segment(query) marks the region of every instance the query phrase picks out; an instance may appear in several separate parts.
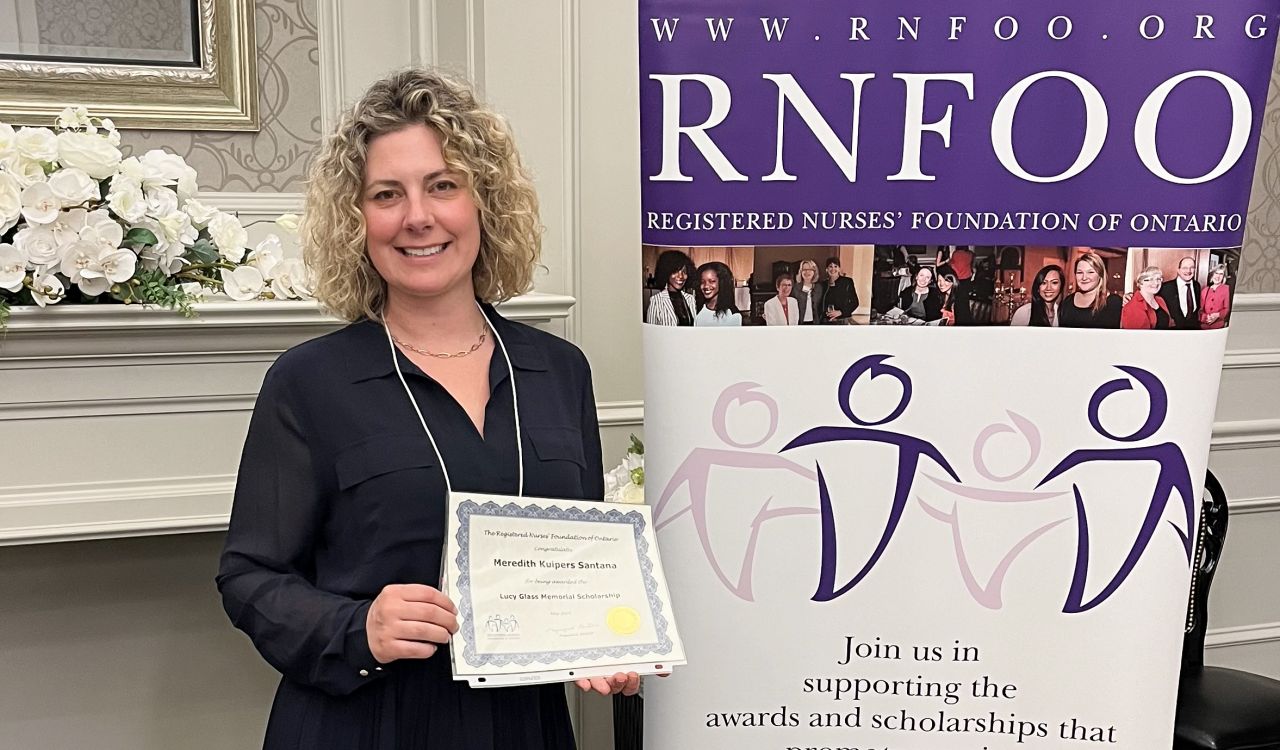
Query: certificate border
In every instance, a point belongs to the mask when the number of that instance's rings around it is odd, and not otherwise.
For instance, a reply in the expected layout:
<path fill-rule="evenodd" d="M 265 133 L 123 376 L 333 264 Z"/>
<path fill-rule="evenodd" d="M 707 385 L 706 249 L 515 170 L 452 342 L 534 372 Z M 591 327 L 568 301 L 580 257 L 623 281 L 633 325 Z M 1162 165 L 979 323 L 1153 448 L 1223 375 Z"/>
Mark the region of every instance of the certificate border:
<path fill-rule="evenodd" d="M 510 502 L 503 505 L 490 501 L 479 503 L 473 500 L 464 500 L 458 504 L 456 511 L 459 527 L 456 533 L 458 548 L 456 560 L 459 570 L 457 589 L 460 594 L 458 604 L 464 627 L 462 658 L 472 667 L 503 667 L 510 665 L 550 664 L 559 661 L 613 659 L 651 654 L 666 655 L 671 653 L 674 647 L 653 573 L 654 564 L 649 555 L 649 545 L 644 535 L 646 524 L 644 516 L 635 511 L 565 508 L 549 505 L 545 507 L 535 504 L 523 506 Z M 655 642 L 607 648 L 584 648 L 559 651 L 506 653 L 481 655 L 475 651 L 475 625 L 472 613 L 469 567 L 469 523 L 473 516 L 515 517 L 598 522 L 632 526 L 651 614 L 659 639 Z"/>

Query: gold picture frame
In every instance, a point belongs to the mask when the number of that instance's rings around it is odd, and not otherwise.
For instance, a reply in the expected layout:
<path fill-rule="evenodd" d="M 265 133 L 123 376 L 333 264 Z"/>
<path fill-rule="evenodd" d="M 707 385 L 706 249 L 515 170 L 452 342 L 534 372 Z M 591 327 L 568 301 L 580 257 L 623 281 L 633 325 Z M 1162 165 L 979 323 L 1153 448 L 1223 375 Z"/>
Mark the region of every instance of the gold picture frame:
<path fill-rule="evenodd" d="M 170 66 L 153 62 L 128 63 L 0 57 L 0 121 L 17 124 L 50 126 L 65 106 L 85 105 L 93 116 L 111 118 L 117 127 L 146 129 L 259 131 L 259 95 L 253 0 L 194 0 L 193 34 L 198 41 L 200 65 Z"/>

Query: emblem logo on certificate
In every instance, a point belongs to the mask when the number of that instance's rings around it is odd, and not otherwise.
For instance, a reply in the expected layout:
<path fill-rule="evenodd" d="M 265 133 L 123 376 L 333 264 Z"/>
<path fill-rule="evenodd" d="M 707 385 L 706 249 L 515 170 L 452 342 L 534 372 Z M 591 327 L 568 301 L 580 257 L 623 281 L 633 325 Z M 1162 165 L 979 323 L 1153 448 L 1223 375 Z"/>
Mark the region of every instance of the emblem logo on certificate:
<path fill-rule="evenodd" d="M 457 493 L 450 498 L 444 589 L 458 605 L 459 628 L 451 647 L 454 677 L 478 686 L 557 682 L 629 671 L 645 674 L 666 672 L 686 662 L 653 534 L 649 506 Z"/>

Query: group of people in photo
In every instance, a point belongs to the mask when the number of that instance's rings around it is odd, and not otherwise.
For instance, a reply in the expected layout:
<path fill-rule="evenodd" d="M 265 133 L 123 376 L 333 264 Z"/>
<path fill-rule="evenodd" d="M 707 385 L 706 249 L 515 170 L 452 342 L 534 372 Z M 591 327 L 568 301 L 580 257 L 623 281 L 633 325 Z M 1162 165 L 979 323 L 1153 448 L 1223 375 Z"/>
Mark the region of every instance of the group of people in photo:
<path fill-rule="evenodd" d="M 1228 325 L 1231 306 L 1229 258 L 1238 257 L 1238 250 L 1212 251 L 1205 264 L 1196 250 L 1088 248 L 1031 249 L 1039 254 L 1034 265 L 1042 263 L 1030 284 L 1020 287 L 1021 267 L 1002 280 L 1010 248 L 1000 248 L 1005 257 L 976 257 L 972 248 L 957 246 L 914 263 L 915 255 L 907 254 L 910 274 L 893 269 L 900 282 L 893 286 L 876 285 L 871 323 L 947 326 L 996 325 L 1073 328 L 1168 330 L 1217 329 Z M 658 256 L 650 284 L 656 287 L 647 300 L 644 322 L 669 326 L 818 325 L 851 323 L 860 303 L 855 279 L 845 274 L 839 256 L 828 257 L 822 267 L 813 258 L 774 264 L 771 295 L 761 303 L 758 297 L 752 309 L 740 310 L 733 271 L 725 262 L 711 261 L 696 266 L 684 250 L 664 249 Z M 982 294 L 980 267 L 985 262 L 992 272 L 994 294 Z M 1112 267 L 1128 260 L 1132 289 L 1124 289 L 1124 274 Z M 1182 253 L 1170 278 L 1154 261 L 1172 267 L 1172 253 Z M 1028 257 L 1024 254 L 1011 256 L 1020 266 Z M 1005 306 L 996 308 L 993 299 L 1003 299 Z"/>
<path fill-rule="evenodd" d="M 1206 330 L 1226 327 L 1230 312 L 1231 290 L 1227 282 L 1229 269 L 1226 263 L 1215 263 L 1208 272 L 1208 284 L 1203 285 L 1195 278 L 1198 264 L 1194 257 L 1181 257 L 1174 278 L 1167 279 L 1159 266 L 1147 265 L 1134 276 L 1134 290 L 1125 294 L 1109 289 L 1106 265 L 1096 252 L 1084 252 L 1073 265 L 1074 287 L 1069 286 L 1064 268 L 1048 264 L 1038 272 L 1031 285 L 1031 300 L 1012 313 L 1011 325 L 1083 328 L 1116 328 L 1142 330 Z"/>
<path fill-rule="evenodd" d="M 753 321 L 751 312 L 738 309 L 734 294 L 735 284 L 731 269 L 721 261 L 710 261 L 696 267 L 687 253 L 669 248 L 658 256 L 653 276 L 654 283 L 663 285 L 649 296 L 644 319 L 646 323 L 658 325 L 707 327 L 752 325 L 758 322 L 767 325 L 818 325 L 847 324 L 860 303 L 855 281 L 843 273 L 840 259 L 834 256 L 826 259 L 824 273 L 820 274 L 817 262 L 808 258 L 800 262 L 798 273 L 780 272 L 773 280 L 774 295 L 763 302 L 759 321 Z"/>
<path fill-rule="evenodd" d="M 890 312 L 876 321 L 885 323 L 895 321 L 942 325 L 970 325 L 972 321 L 968 297 L 954 268 L 948 264 L 936 267 L 921 266 L 913 277 L 914 283 L 900 292 L 895 305 Z"/>

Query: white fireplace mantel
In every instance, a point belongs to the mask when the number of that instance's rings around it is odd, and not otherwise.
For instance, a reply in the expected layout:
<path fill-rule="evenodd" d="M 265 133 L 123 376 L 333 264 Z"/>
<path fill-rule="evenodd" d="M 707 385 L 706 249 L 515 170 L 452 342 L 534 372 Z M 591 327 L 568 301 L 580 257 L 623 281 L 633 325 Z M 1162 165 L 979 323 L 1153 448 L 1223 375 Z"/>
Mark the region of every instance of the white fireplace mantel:
<path fill-rule="evenodd" d="M 118 305 L 15 308 L 0 341 L 0 545 L 9 545 L 223 530 L 229 513 L 239 449 L 264 371 L 281 352 L 296 344 L 340 327 L 343 323 L 310 302 L 217 302 L 197 305 L 198 317 L 187 319 L 172 311 Z M 499 306 L 505 317 L 559 332 L 575 300 L 565 295 L 530 293 Z"/>

